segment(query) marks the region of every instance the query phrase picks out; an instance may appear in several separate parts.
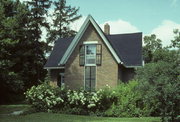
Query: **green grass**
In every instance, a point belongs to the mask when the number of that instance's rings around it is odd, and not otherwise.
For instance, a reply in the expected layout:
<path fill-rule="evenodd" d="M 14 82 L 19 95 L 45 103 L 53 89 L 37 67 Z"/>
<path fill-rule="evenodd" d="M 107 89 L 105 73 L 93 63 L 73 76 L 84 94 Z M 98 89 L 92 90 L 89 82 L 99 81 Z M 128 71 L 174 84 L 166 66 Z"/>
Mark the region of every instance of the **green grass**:
<path fill-rule="evenodd" d="M 19 105 L 0 105 L 0 114 L 9 114 L 15 111 L 20 111 L 21 110 L 25 111 L 29 109 L 30 107 L 30 105 L 26 105 L 23 104 Z"/>
<path fill-rule="evenodd" d="M 23 115 L 15 116 L 11 115 L 7 116 L 1 115 L 0 118 L 0 122 L 33 122 L 31 121 L 36 122 L 68 122 L 160 122 L 160 118 L 147 117 L 141 118 L 120 118 L 102 117 L 96 117 L 88 116 L 70 115 L 59 114 L 49 113 L 35 113 L 33 114 Z"/>
<path fill-rule="evenodd" d="M 42 113 L 36 113 L 24 115 L 7 115 L 15 111 L 26 110 L 30 108 L 30 106 L 28 105 L 1 105 L 0 108 L 0 122 L 160 122 L 160 118 L 149 117 L 137 118 L 122 118 L 104 117 L 87 116 L 73 115 L 69 115 L 54 113 L 46 113 L 40 112 Z"/>

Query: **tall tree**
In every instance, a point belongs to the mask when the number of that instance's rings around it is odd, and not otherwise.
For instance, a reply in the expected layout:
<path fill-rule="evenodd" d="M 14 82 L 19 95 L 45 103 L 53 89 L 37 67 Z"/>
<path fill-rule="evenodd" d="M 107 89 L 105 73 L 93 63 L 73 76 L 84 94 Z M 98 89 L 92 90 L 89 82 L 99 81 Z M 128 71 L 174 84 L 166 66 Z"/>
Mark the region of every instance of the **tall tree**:
<path fill-rule="evenodd" d="M 144 38 L 144 42 L 145 46 L 143 48 L 143 56 L 146 64 L 147 63 L 148 63 L 152 61 L 153 55 L 154 52 L 159 49 L 162 49 L 162 45 L 161 42 L 163 42 L 159 39 L 157 39 L 155 34 L 153 34 L 149 36 L 145 36 Z"/>
<path fill-rule="evenodd" d="M 40 42 L 42 31 L 41 29 L 42 27 L 49 28 L 49 23 L 46 22 L 46 15 L 48 15 L 48 9 L 49 9 L 51 5 L 51 1 L 49 0 L 31 0 L 33 1 L 28 1 L 27 4 L 29 7 L 30 12 L 30 16 L 28 17 L 30 17 L 29 28 L 33 34 L 30 35 L 33 36 L 34 41 Z"/>
<path fill-rule="evenodd" d="M 48 12 L 47 12 L 51 5 L 51 1 L 49 0 L 33 0 L 28 2 L 27 3 L 27 4 L 29 8 L 30 12 L 29 17 L 29 22 L 28 26 L 29 34 L 28 40 L 33 43 L 34 50 L 31 52 L 35 54 L 34 55 L 32 58 L 33 59 L 31 65 L 35 70 L 34 69 L 35 78 L 34 76 L 32 80 L 33 80 L 36 82 L 37 82 L 44 79 L 45 72 L 43 69 L 43 68 L 45 61 L 44 48 L 46 47 L 46 43 L 43 41 L 41 41 L 42 29 L 42 27 L 45 27 L 47 30 L 49 27 L 49 23 L 46 22 L 46 18 L 48 14 Z"/>
<path fill-rule="evenodd" d="M 48 43 L 49 43 L 53 42 L 59 38 L 61 38 L 73 36 L 77 33 L 76 32 L 70 28 L 70 24 L 75 21 L 79 19 L 82 16 L 78 14 L 79 8 L 73 7 L 69 5 L 66 5 L 66 0 L 58 0 L 53 3 L 55 7 L 52 17 L 53 19 L 53 24 L 52 24 L 50 29 L 49 32 Z"/>
<path fill-rule="evenodd" d="M 25 48 L 23 44 L 24 40 L 28 39 L 27 38 L 27 34 L 28 34 L 26 27 L 28 22 L 27 14 L 28 16 L 28 10 L 26 6 L 18 1 L 8 0 L 0 0 L 0 81 L 1 79 L 0 86 L 0 94 L 1 98 L 0 99 L 0 103 L 8 101 L 12 98 L 14 100 L 18 97 L 13 98 L 13 94 L 16 95 L 14 94 L 22 93 L 25 85 L 23 77 L 24 77 L 23 70 L 24 70 L 24 66 L 28 63 L 23 61 L 23 59 L 25 50 L 22 50 Z"/>

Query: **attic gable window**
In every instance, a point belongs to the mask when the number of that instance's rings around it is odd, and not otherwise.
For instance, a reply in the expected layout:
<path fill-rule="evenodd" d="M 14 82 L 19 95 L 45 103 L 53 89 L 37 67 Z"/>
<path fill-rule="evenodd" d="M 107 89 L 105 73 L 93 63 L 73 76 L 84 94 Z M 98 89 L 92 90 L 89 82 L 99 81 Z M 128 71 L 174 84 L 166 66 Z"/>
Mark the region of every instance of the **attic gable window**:
<path fill-rule="evenodd" d="M 80 45 L 79 60 L 80 67 L 81 66 L 85 66 L 83 65 L 90 66 L 101 65 L 102 59 L 101 61 L 102 55 L 102 51 L 101 47 L 102 48 L 101 44 L 95 44 L 97 43 L 93 44 L 95 43 L 92 44 L 88 42 L 86 45 L 86 43 L 82 45 Z"/>

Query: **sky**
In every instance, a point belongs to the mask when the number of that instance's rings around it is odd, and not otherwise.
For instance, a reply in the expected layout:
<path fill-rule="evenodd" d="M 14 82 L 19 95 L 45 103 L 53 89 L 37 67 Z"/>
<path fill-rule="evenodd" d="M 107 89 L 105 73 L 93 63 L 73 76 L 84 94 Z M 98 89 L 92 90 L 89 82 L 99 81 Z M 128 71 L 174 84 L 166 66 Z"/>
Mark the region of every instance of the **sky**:
<path fill-rule="evenodd" d="M 107 22 L 110 26 L 111 34 L 127 33 L 142 32 L 144 36 L 152 34 L 156 34 L 158 38 L 159 38 L 164 42 L 162 42 L 164 46 L 169 45 L 171 40 L 174 38 L 173 29 L 180 29 L 180 0 L 67 0 L 67 4 L 73 6 L 78 7 L 80 8 L 79 12 L 82 16 L 82 18 L 71 25 L 73 29 L 78 31 L 78 30 L 85 19 L 89 14 L 91 15 L 100 26 L 103 30 L 103 25 Z"/>
<path fill-rule="evenodd" d="M 100 26 L 103 29 L 104 24 L 107 23 L 110 25 L 110 33 L 112 34 L 133 33 L 138 32 L 142 32 L 144 36 L 152 34 L 156 34 L 157 38 L 161 39 L 164 46 L 165 46 L 169 45 L 171 41 L 174 37 L 173 30 L 175 29 L 179 29 L 180 31 L 180 0 L 65 0 L 67 1 L 67 5 L 71 5 L 73 7 L 78 7 L 80 8 L 79 12 L 82 16 L 82 18 L 71 24 L 71 28 L 74 30 L 78 31 L 87 16 L 90 14 Z M 23 1 L 28 1 L 26 0 L 20 0 Z"/>

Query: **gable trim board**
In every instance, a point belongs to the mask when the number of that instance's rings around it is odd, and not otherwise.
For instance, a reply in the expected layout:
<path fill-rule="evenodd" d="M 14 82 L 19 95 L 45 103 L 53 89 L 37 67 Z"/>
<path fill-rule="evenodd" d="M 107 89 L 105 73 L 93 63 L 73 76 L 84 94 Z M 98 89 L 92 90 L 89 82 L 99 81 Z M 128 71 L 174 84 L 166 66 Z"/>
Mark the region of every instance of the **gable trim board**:
<path fill-rule="evenodd" d="M 112 47 L 102 31 L 101 30 L 100 28 L 90 14 L 87 18 L 81 27 L 79 31 L 75 37 L 72 41 L 65 53 L 62 58 L 58 64 L 59 65 L 64 65 L 67 61 L 75 48 L 77 45 L 82 36 L 89 25 L 91 22 L 92 24 L 95 28 L 98 33 L 104 42 L 105 44 L 108 48 L 114 57 L 118 64 L 119 63 L 123 64 L 123 63 L 117 55 L 115 51 Z"/>

